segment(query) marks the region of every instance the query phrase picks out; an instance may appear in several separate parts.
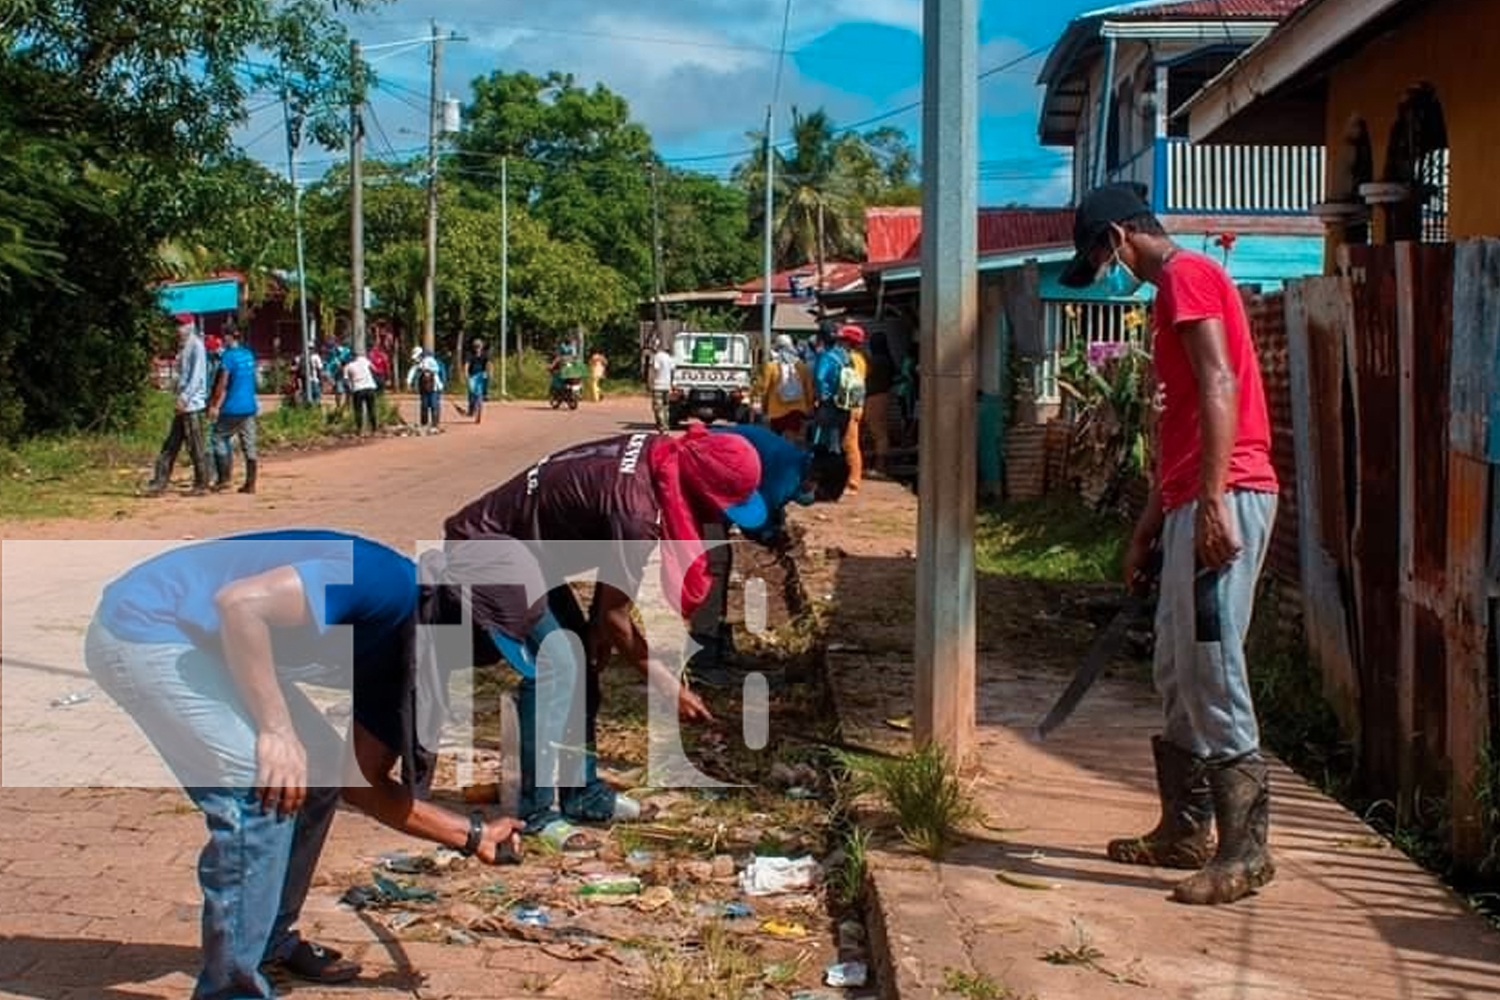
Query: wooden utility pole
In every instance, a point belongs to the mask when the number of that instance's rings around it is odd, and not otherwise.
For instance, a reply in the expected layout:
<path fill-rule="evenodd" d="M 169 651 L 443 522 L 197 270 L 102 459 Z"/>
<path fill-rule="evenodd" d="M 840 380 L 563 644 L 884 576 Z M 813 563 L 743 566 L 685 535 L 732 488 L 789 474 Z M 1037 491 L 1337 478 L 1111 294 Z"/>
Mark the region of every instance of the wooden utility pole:
<path fill-rule="evenodd" d="M 976 496 L 976 346 L 978 330 L 977 269 L 977 45 L 979 0 L 924 0 L 923 231 L 921 257 L 921 405 L 916 650 L 915 737 L 919 743 L 934 742 L 961 760 L 972 746 L 975 721 L 975 641 L 974 542 Z"/>
<path fill-rule="evenodd" d="M 441 118 L 442 106 L 439 90 L 442 43 L 435 19 L 431 24 L 430 99 L 427 189 L 426 271 L 424 285 L 423 347 L 427 352 L 435 352 L 436 301 L 436 275 L 438 232 L 438 142 L 443 126 Z"/>
<path fill-rule="evenodd" d="M 364 129 L 362 119 L 362 103 L 364 98 L 362 53 L 360 41 L 351 41 L 350 48 L 352 87 L 350 114 L 350 193 L 351 215 L 351 311 L 352 349 L 355 356 L 364 356 L 367 352 L 364 299 L 365 271 L 363 203 L 363 161 Z"/>

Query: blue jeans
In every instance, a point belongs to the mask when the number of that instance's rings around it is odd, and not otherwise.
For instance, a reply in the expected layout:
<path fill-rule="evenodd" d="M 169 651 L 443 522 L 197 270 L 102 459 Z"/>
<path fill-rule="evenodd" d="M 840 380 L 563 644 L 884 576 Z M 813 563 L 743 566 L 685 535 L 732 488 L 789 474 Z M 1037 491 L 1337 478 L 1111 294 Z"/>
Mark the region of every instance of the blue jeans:
<path fill-rule="evenodd" d="M 1244 646 L 1254 605 L 1257 583 L 1267 552 L 1277 505 L 1276 495 L 1232 490 L 1225 498 L 1243 547 L 1237 559 L 1219 572 L 1198 569 L 1194 547 L 1194 503 L 1167 513 L 1162 540 L 1163 562 L 1160 598 L 1157 611 L 1154 679 L 1165 708 L 1165 739 L 1183 749 L 1217 763 L 1231 760 L 1259 750 L 1259 733 L 1248 678 Z"/>
<path fill-rule="evenodd" d="M 471 416 L 478 414 L 481 410 L 487 394 L 488 380 L 488 375 L 481 373 L 468 376 L 468 410 Z"/>
<path fill-rule="evenodd" d="M 202 915 L 203 966 L 193 996 L 194 1000 L 271 1000 L 277 994 L 259 967 L 266 961 L 286 958 L 301 940 L 295 929 L 341 793 L 335 777 L 313 763 L 341 760 L 340 737 L 299 690 L 287 683 L 282 686 L 297 732 L 308 752 L 310 770 L 307 802 L 297 816 L 284 819 L 263 811 L 253 796 L 256 732 L 226 666 L 216 653 L 181 644 L 147 644 L 122 641 L 96 620 L 90 625 L 85 644 L 86 663 L 95 680 L 139 725 L 203 813 L 209 837 L 199 857 L 198 876 L 204 899 Z"/>
<path fill-rule="evenodd" d="M 565 629 L 549 609 L 525 639 L 531 666 L 516 663 L 515 643 L 492 631 L 492 636 L 520 677 L 519 698 L 521 793 L 518 814 L 532 827 L 539 827 L 554 816 L 554 803 L 559 803 L 564 816 L 585 821 L 606 821 L 614 815 L 615 793 L 597 774 L 596 725 L 598 706 L 597 679 L 589 676 L 576 635 L 580 629 Z M 585 682 L 583 703 L 579 703 L 580 680 Z"/>
<path fill-rule="evenodd" d="M 427 426 L 436 427 L 440 424 L 441 408 L 441 393 L 437 391 L 420 392 L 420 426 Z"/>

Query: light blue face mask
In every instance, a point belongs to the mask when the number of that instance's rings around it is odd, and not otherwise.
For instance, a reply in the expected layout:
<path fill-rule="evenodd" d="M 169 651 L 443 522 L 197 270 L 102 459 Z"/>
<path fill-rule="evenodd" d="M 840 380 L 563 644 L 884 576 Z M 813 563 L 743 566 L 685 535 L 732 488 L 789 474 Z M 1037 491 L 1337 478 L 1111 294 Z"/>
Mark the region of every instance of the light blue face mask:
<path fill-rule="evenodd" d="M 1112 259 L 1101 271 L 1095 283 L 1103 284 L 1110 296 L 1114 298 L 1128 298 L 1134 296 L 1143 284 L 1142 279 L 1133 272 L 1120 258 L 1117 250 Z"/>

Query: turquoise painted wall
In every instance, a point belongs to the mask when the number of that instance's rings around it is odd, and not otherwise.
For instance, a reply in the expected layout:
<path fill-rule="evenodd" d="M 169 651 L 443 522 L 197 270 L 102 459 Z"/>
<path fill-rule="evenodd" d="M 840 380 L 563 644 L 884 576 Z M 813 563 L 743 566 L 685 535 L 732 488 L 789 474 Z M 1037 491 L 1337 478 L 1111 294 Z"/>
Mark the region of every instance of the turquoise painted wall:
<path fill-rule="evenodd" d="M 1268 292 L 1280 289 L 1285 281 L 1322 274 L 1324 243 L 1322 237 L 1241 235 L 1237 240 L 1227 262 L 1230 273 L 1237 283 L 1260 284 Z M 1109 301 L 1103 290 L 1089 289 L 1076 290 L 1063 287 L 1059 280 L 1064 263 L 1041 264 L 1041 295 L 1044 300 Z M 1217 260 L 1223 259 L 1222 251 L 1213 245 L 1213 237 L 1178 235 L 1175 239 L 1186 248 L 1201 252 Z M 1139 301 L 1148 301 L 1152 298 L 1150 286 L 1145 286 L 1139 296 Z"/>

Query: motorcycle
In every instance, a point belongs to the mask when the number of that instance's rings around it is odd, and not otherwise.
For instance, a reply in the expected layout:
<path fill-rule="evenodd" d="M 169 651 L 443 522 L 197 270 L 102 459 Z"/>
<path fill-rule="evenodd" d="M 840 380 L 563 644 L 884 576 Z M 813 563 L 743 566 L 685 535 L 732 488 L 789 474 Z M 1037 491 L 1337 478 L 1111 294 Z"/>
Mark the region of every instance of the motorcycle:
<path fill-rule="evenodd" d="M 566 405 L 571 410 L 577 410 L 582 394 L 582 377 L 563 377 L 552 380 L 549 403 L 554 410 Z"/>

